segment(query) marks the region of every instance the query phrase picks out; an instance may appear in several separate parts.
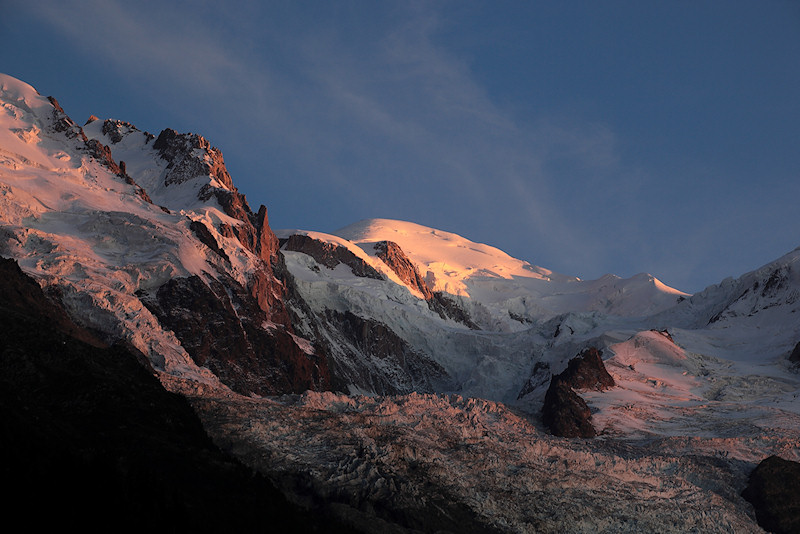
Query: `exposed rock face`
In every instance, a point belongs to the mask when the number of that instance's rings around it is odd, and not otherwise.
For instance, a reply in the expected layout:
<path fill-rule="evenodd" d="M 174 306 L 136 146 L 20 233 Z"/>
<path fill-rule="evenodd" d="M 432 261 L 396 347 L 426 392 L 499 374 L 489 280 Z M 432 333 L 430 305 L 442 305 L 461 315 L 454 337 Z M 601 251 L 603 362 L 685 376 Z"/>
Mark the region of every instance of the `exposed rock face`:
<path fill-rule="evenodd" d="M 214 273 L 186 280 L 173 280 L 158 291 L 142 296 L 143 304 L 158 312 L 159 320 L 174 330 L 196 362 L 218 369 L 224 382 L 242 392 L 263 392 L 271 389 L 258 382 L 268 383 L 274 374 L 277 378 L 273 391 L 290 391 L 327 387 L 328 377 L 324 358 L 310 357 L 295 343 L 288 311 L 285 306 L 286 287 L 281 277 L 285 274 L 285 267 L 277 239 L 269 226 L 266 207 L 261 206 L 257 213 L 253 213 L 245 197 L 234 187 L 220 151 L 196 134 L 182 134 L 166 129 L 157 138 L 145 132 L 143 148 L 150 147 L 166 164 L 163 177 L 163 187 L 175 186 L 197 178 L 206 183 L 197 194 L 200 201 L 216 200 L 222 211 L 239 222 L 232 224 L 220 224 L 216 230 L 199 221 L 192 221 L 189 226 L 195 237 L 223 260 Z M 128 174 L 122 161 L 117 165 L 112 157 L 114 151 L 125 154 L 126 146 L 120 142 L 128 136 L 139 131 L 130 123 L 114 120 L 105 120 L 100 130 L 109 147 L 94 138 L 86 143 L 93 157 L 140 190 L 140 196 L 148 201 L 147 193 L 139 188 Z M 219 236 L 235 239 L 259 260 L 251 263 L 243 286 L 226 273 L 231 258 Z M 204 325 L 214 325 L 229 346 L 227 351 L 224 343 L 210 344 Z M 260 380 L 255 379 L 262 371 L 268 373 Z M 179 306 L 170 310 L 171 301 Z M 187 295 L 177 295 L 182 290 L 188 291 Z M 285 351 L 285 358 L 275 355 Z"/>
<path fill-rule="evenodd" d="M 615 386 L 615 382 L 611 376 L 607 371 L 601 357 L 602 352 L 592 346 L 581 352 L 577 357 L 570 360 L 567 369 L 558 375 L 554 376 L 552 380 L 557 380 L 564 383 L 570 387 L 576 389 L 590 389 L 601 391 L 609 388 Z"/>
<path fill-rule="evenodd" d="M 103 122 L 102 133 L 108 137 L 113 145 L 114 144 L 121 142 L 127 134 L 138 130 L 135 126 L 128 122 L 117 120 L 108 119 Z M 156 137 L 147 132 L 143 132 L 148 142 Z M 98 121 L 97 117 L 91 116 L 87 124 L 93 119 Z"/>
<path fill-rule="evenodd" d="M 596 436 L 596 431 L 590 421 L 591 417 L 591 412 L 586 402 L 565 383 L 557 380 L 554 377 L 546 393 L 542 410 L 543 422 L 550 429 L 551 433 L 557 436 L 573 438 L 591 438 Z"/>
<path fill-rule="evenodd" d="M 374 244 L 374 248 L 379 258 L 396 273 L 401 280 L 408 285 L 420 291 L 425 299 L 430 301 L 433 297 L 433 293 L 419 273 L 416 267 L 408 258 L 402 250 L 399 245 L 391 241 L 381 241 Z"/>
<path fill-rule="evenodd" d="M 86 140 L 86 148 L 88 153 L 96 160 L 105 166 L 111 171 L 117 175 L 130 185 L 134 186 L 137 195 L 145 201 L 152 204 L 152 201 L 148 193 L 141 187 L 127 174 L 125 164 L 122 160 L 118 163 L 113 159 L 111 149 L 107 146 L 94 139 Z"/>
<path fill-rule="evenodd" d="M 798 342 L 789 357 L 789 360 L 794 363 L 799 364 L 800 364 L 800 342 Z"/>
<path fill-rule="evenodd" d="M 412 391 L 433 392 L 444 385 L 452 386 L 452 380 L 443 367 L 423 351 L 416 350 L 398 333 L 385 323 L 349 311 L 327 308 L 313 309 L 307 304 L 288 270 L 283 276 L 287 290 L 286 304 L 292 315 L 292 323 L 296 332 L 313 341 L 316 350 L 326 355 L 331 376 L 331 386 L 334 391 L 387 395 L 407 393 Z M 354 274 L 365 274 L 375 269 L 344 247 L 314 239 L 308 236 L 295 235 L 281 240 L 282 249 L 307 254 L 326 267 L 346 264 Z"/>
<path fill-rule="evenodd" d="M 584 350 L 581 354 L 569 361 L 567 369 L 561 373 L 552 377 L 550 385 L 546 394 L 542 410 L 543 422 L 554 435 L 565 437 L 577 437 L 588 438 L 596 436 L 596 432 L 590 421 L 591 412 L 588 406 L 573 389 L 592 389 L 600 391 L 615 386 L 614 380 L 608 373 L 603 364 L 600 351 L 593 347 Z"/>
<path fill-rule="evenodd" d="M 86 143 L 89 154 L 116 174 L 120 175 L 122 172 L 118 164 L 113 159 L 110 148 L 94 139 L 90 139 Z"/>
<path fill-rule="evenodd" d="M 95 139 L 88 139 L 82 128 L 75 123 L 64 111 L 56 99 L 52 97 L 47 98 L 53 106 L 52 115 L 52 122 L 48 127 L 54 132 L 64 135 L 67 139 L 76 140 L 81 144 L 79 150 L 85 151 L 93 158 L 123 179 L 130 185 L 134 186 L 137 195 L 148 203 L 152 203 L 148 193 L 135 182 L 124 170 L 124 164 L 118 164 L 114 159 L 110 148 Z M 118 121 L 105 121 L 103 130 L 106 134 L 106 124 L 111 123 L 118 125 L 115 135 L 112 135 L 112 140 L 118 138 L 117 142 L 122 138 L 119 132 L 120 125 L 125 125 L 132 129 L 132 125 Z M 92 122 L 91 117 L 87 124 Z"/>
<path fill-rule="evenodd" d="M 168 163 L 164 178 L 164 185 L 178 184 L 202 176 L 211 176 L 217 184 L 207 184 L 200 189 L 197 197 L 204 202 L 214 198 L 225 213 L 242 224 L 220 225 L 219 231 L 223 235 L 236 238 L 244 247 L 263 261 L 264 265 L 249 274 L 248 289 L 263 311 L 267 313 L 269 320 L 290 328 L 289 317 L 284 305 L 285 288 L 281 279 L 275 274 L 283 269 L 283 259 L 280 253 L 278 240 L 269 226 L 266 207 L 261 205 L 257 213 L 253 213 L 244 195 L 236 189 L 226 168 L 221 152 L 202 137 L 195 134 L 180 134 L 170 129 L 164 129 L 153 144 L 153 148 Z M 226 260 L 227 256 L 210 233 L 195 225 L 191 228 L 201 241 Z M 121 136 L 132 126 L 118 121 L 105 121 L 104 132 L 111 136 L 113 141 L 115 133 Z"/>
<path fill-rule="evenodd" d="M 542 386 L 551 378 L 550 366 L 549 363 L 538 361 L 535 365 L 527 382 L 523 385 L 516 399 L 520 399 Z"/>
<path fill-rule="evenodd" d="M 332 373 L 336 385 L 335 389 L 346 390 L 345 384 L 357 384 L 361 388 L 382 395 L 408 393 L 412 391 L 425 392 L 435 391 L 434 381 L 444 381 L 448 375 L 441 366 L 430 358 L 413 350 L 405 341 L 387 326 L 374 320 L 360 317 L 348 311 L 342 313 L 327 309 L 325 316 L 325 326 L 329 336 L 335 336 L 335 343 L 327 348 Z"/>
<path fill-rule="evenodd" d="M 294 234 L 280 244 L 284 250 L 301 252 L 310 256 L 318 263 L 332 269 L 341 263 L 347 265 L 352 271 L 355 276 L 384 280 L 383 276 L 371 266 L 345 248 L 332 243 L 324 242 L 305 235 Z"/>
<path fill-rule="evenodd" d="M 800 310 L 800 290 L 798 284 L 800 277 L 797 267 L 793 262 L 783 263 L 779 260 L 734 280 L 729 278 L 716 286 L 711 286 L 701 293 L 691 296 L 689 305 L 701 304 L 709 293 L 727 293 L 727 300 L 716 299 L 716 305 L 707 308 L 708 324 L 754 315 L 771 308 L 786 307 L 794 313 Z"/>
<path fill-rule="evenodd" d="M 261 205 L 257 214 L 253 214 L 244 196 L 237 191 L 230 191 L 218 188 L 204 188 L 201 192 L 201 199 L 205 200 L 203 191 L 216 197 L 225 212 L 229 215 L 240 220 L 243 224 L 233 225 L 221 224 L 219 230 L 225 237 L 234 237 L 247 249 L 263 261 L 263 266 L 250 273 L 248 285 L 251 294 L 257 301 L 262 310 L 267 313 L 271 321 L 290 327 L 289 316 L 284 303 L 286 294 L 284 280 L 285 270 L 284 259 L 279 250 L 279 241 L 269 226 L 266 207 Z"/>
<path fill-rule="evenodd" d="M 374 244 L 374 249 L 381 260 L 395 272 L 404 283 L 418 290 L 428 303 L 429 308 L 445 319 L 449 318 L 466 325 L 473 329 L 480 329 L 470 318 L 468 313 L 453 300 L 441 292 L 433 292 L 430 288 L 413 263 L 406 255 L 399 245 L 391 241 L 381 241 Z"/>
<path fill-rule="evenodd" d="M 140 299 L 164 326 L 173 330 L 183 346 L 197 364 L 208 368 L 218 376 L 222 382 L 240 393 L 268 395 L 327 389 L 330 383 L 327 361 L 323 356 L 309 354 L 300 347 L 291 332 L 281 325 L 270 323 L 266 314 L 251 294 L 230 277 L 224 276 L 206 281 L 197 276 L 172 279 L 158 289 L 155 295 L 140 294 Z"/>
<path fill-rule="evenodd" d="M 200 241 L 204 243 L 208 247 L 227 262 L 230 263 L 230 258 L 219 245 L 212 233 L 204 223 L 197 221 L 192 221 L 190 224 L 190 228 Z"/>
<path fill-rule="evenodd" d="M 429 307 L 443 318 L 450 318 L 465 325 L 474 330 L 480 330 L 480 328 L 471 318 L 468 312 L 461 307 L 456 301 L 444 293 L 438 291 L 433 293 L 433 299 L 428 301 Z"/>
<path fill-rule="evenodd" d="M 667 339 L 672 343 L 675 344 L 673 337 L 671 335 L 667 329 L 660 330 L 656 329 L 652 329 L 651 331 L 658 333 L 663 336 Z"/>
<path fill-rule="evenodd" d="M 4 326 L 0 341 L 0 453 L 5 461 L 0 471 L 4 484 L 15 489 L 4 497 L 4 504 L 43 530 L 58 530 L 91 502 L 92 514 L 81 514 L 81 522 L 88 531 L 106 530 L 109 525 L 124 525 L 123 530 L 180 531 L 294 532 L 348 532 L 335 519 L 291 504 L 269 481 L 222 452 L 210 441 L 195 413 L 183 397 L 166 392 L 156 378 L 136 361 L 136 356 L 123 346 L 101 347 L 67 317 L 64 311 L 45 297 L 38 284 L 22 273 L 13 260 L 0 259 L 0 321 Z M 48 514 L 41 514 L 42 503 L 46 503 Z"/>
<path fill-rule="evenodd" d="M 747 488 L 742 492 L 742 496 L 754 505 L 759 525 L 767 531 L 781 534 L 800 533 L 800 463 L 782 459 L 777 456 L 770 456 L 761 462 L 751 473 Z"/>
<path fill-rule="evenodd" d="M 198 194 L 200 200 L 205 201 L 214 198 L 226 214 L 244 223 L 240 225 L 227 226 L 227 231 L 231 232 L 248 249 L 273 267 L 278 261 L 278 241 L 268 224 L 266 207 L 262 205 L 257 213 L 253 213 L 244 195 L 239 192 L 234 185 L 225 165 L 222 153 L 201 136 L 194 134 L 180 134 L 170 129 L 164 129 L 153 144 L 153 149 L 157 151 L 161 158 L 168 162 L 164 178 L 164 185 L 179 184 L 200 176 L 208 176 L 215 180 L 218 184 L 205 184 Z M 126 125 L 115 122 L 108 128 L 112 135 Z M 107 120 L 104 124 L 104 133 L 106 133 Z"/>
<path fill-rule="evenodd" d="M 64 134 L 69 139 L 78 139 L 86 142 L 87 138 L 81 127 L 79 126 L 68 116 L 55 98 L 51 96 L 47 98 L 53 106 L 52 115 L 52 123 L 51 127 L 53 131 Z"/>
<path fill-rule="evenodd" d="M 211 147 L 210 143 L 203 137 L 192 133 L 184 134 L 178 134 L 174 129 L 164 129 L 154 143 L 153 147 L 163 159 L 169 162 L 164 180 L 165 185 L 182 183 L 198 176 L 210 176 L 226 188 L 234 191 L 232 180 L 225 166 L 222 154 L 216 147 Z M 199 149 L 204 154 L 199 158 L 194 151 Z"/>

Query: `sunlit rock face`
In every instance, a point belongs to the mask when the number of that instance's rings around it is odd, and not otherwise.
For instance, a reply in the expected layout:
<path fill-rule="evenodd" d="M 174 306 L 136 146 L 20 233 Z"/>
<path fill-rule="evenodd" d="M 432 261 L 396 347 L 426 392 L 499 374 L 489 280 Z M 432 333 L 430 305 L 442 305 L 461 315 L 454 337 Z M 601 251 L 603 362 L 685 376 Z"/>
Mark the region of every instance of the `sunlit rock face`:
<path fill-rule="evenodd" d="M 378 241 L 373 247 L 378 257 L 398 276 L 401 281 L 414 290 L 418 291 L 423 299 L 427 302 L 430 309 L 436 312 L 442 319 L 452 319 L 473 329 L 479 329 L 479 326 L 472 322 L 467 311 L 462 308 L 455 299 L 449 297 L 442 291 L 433 292 L 414 264 L 406 255 L 398 244 L 391 241 Z"/>
<path fill-rule="evenodd" d="M 294 334 L 286 305 L 287 274 L 277 239 L 268 224 L 266 207 L 253 214 L 244 196 L 235 189 L 220 152 L 199 136 L 166 130 L 157 138 L 121 121 L 90 120 L 83 129 L 75 124 L 54 99 L 46 99 L 21 82 L 6 77 L 0 82 L 4 113 L 0 121 L 2 199 L 0 206 L 3 239 L 0 251 L 18 259 L 23 269 L 35 276 L 50 293 L 59 297 L 76 321 L 96 332 L 105 343 L 123 339 L 144 353 L 156 371 L 215 387 L 222 383 L 242 393 L 273 394 L 331 387 L 325 358 L 315 353 L 310 343 Z"/>
<path fill-rule="evenodd" d="M 374 248 L 378 257 L 395 272 L 402 281 L 420 292 L 425 300 L 429 300 L 433 298 L 433 294 L 425 281 L 418 271 L 416 267 L 403 252 L 399 245 L 391 241 L 381 241 L 374 244 Z"/>
<path fill-rule="evenodd" d="M 286 251 L 299 252 L 309 255 L 319 264 L 329 269 L 333 269 L 340 264 L 346 265 L 355 276 L 382 280 L 383 276 L 370 265 L 346 248 L 333 243 L 328 243 L 306 235 L 295 234 L 284 240 L 282 246 Z"/>
<path fill-rule="evenodd" d="M 233 182 L 225 166 L 222 154 L 217 148 L 211 146 L 209 142 L 201 136 L 194 134 L 181 134 L 171 129 L 164 129 L 154 141 L 153 147 L 168 164 L 164 178 L 165 185 L 179 184 L 199 176 L 209 176 L 218 182 L 219 186 L 230 190 L 234 189 Z"/>

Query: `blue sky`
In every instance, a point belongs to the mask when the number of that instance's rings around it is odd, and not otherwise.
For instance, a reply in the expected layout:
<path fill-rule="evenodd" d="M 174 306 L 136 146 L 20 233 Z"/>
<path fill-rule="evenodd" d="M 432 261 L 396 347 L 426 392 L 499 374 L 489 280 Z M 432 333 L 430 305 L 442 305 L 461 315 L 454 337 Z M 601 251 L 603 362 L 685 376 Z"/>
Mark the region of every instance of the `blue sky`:
<path fill-rule="evenodd" d="M 246 2 L 219 4 L 213 2 L 25 1 L 3 0 L 0 21 L 0 69 L 55 97 L 77 122 L 91 115 L 128 121 L 155 134 L 165 127 L 200 133 L 222 150 L 235 182 L 254 208 L 266 204 L 272 227 L 331 231 L 366 217 L 406 219 L 499 247 L 514 256 L 566 274 L 595 279 L 608 271 L 625 277 L 645 271 L 689 293 L 756 268 L 800 245 L 800 1 L 758 1 L 361 2 Z"/>

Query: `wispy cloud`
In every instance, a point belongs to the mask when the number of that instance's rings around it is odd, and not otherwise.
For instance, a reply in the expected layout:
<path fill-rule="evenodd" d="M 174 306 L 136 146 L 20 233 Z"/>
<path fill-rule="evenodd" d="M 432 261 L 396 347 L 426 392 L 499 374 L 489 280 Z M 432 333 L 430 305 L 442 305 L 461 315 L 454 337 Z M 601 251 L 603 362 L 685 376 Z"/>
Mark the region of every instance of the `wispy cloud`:
<path fill-rule="evenodd" d="M 144 3 L 98 0 L 82 2 L 38 2 L 32 11 L 86 51 L 102 57 L 119 74 L 141 85 L 165 102 L 195 110 L 200 102 L 214 132 L 237 137 L 235 144 L 270 146 L 268 153 L 290 169 L 295 188 L 321 188 L 328 199 L 342 204 L 349 213 L 370 205 L 379 213 L 436 224 L 503 246 L 502 234 L 527 233 L 531 248 L 551 254 L 571 255 L 574 264 L 596 261 L 603 247 L 571 220 L 568 202 L 580 201 L 580 193 L 568 200 L 555 194 L 553 180 L 568 180 L 568 173 L 552 171 L 558 166 L 603 175 L 618 167 L 614 134 L 607 126 L 544 117 L 536 123 L 521 124 L 495 104 L 471 72 L 468 64 L 435 41 L 441 24 L 441 11 L 426 4 L 400 5 L 360 37 L 346 33 L 358 21 L 280 13 L 278 19 L 256 3 L 215 17 L 212 5 Z M 331 15 L 347 18 L 349 13 L 333 11 Z M 265 21 L 259 28 L 253 20 Z"/>

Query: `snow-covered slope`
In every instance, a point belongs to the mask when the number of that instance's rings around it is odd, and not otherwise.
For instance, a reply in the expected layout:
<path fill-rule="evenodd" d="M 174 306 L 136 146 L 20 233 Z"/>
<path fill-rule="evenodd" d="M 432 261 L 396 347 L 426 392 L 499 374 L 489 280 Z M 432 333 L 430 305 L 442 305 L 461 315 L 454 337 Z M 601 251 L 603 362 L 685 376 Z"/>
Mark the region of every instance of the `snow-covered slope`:
<path fill-rule="evenodd" d="M 610 275 L 594 281 L 584 281 L 544 269 L 514 258 L 496 248 L 472 242 L 460 236 L 408 222 L 380 219 L 363 221 L 332 234 L 296 230 L 278 230 L 286 262 L 305 301 L 321 316 L 331 310 L 346 311 L 384 323 L 419 352 L 442 366 L 451 380 L 440 383 L 447 390 L 505 401 L 515 401 L 538 359 L 552 360 L 559 366 L 576 352 L 588 333 L 620 322 L 632 328 L 647 326 L 642 318 L 672 306 L 687 295 L 667 287 L 649 275 L 639 275 L 626 280 Z M 361 276 L 350 266 L 323 256 L 322 248 L 355 258 L 381 276 Z M 404 255 L 415 274 L 406 277 L 397 267 L 398 259 L 381 256 L 387 242 L 396 243 L 395 255 Z M 544 355 L 557 329 L 572 333 L 557 340 L 560 345 L 577 332 L 580 340 Z M 304 250 L 288 240 L 294 236 L 304 236 L 318 243 L 313 251 L 307 239 Z M 364 391 L 354 384 L 351 391 Z"/>
<path fill-rule="evenodd" d="M 0 253 L 15 258 L 23 269 L 59 298 L 78 322 L 102 334 L 108 341 L 125 340 L 146 355 L 156 370 L 202 384 L 219 386 L 219 374 L 232 373 L 227 383 L 241 383 L 244 364 L 219 363 L 229 348 L 215 347 L 212 339 L 198 343 L 180 336 L 202 331 L 191 302 L 167 301 L 177 283 L 194 287 L 196 298 L 217 299 L 222 310 L 218 316 L 231 336 L 245 343 L 262 331 L 265 338 L 280 336 L 286 350 L 302 361 L 305 344 L 290 342 L 292 335 L 280 295 L 283 286 L 273 273 L 271 263 L 277 264 L 277 242 L 266 224 L 266 210 L 253 214 L 231 183 L 220 154 L 201 137 L 165 131 L 157 138 L 118 121 L 93 121 L 85 131 L 72 121 L 54 100 L 40 96 L 32 87 L 6 75 L 0 76 L 0 220 L 2 236 Z M 252 305 L 254 331 L 236 333 L 242 328 L 231 305 L 241 308 L 248 299 L 258 301 Z"/>
<path fill-rule="evenodd" d="M 370 252 L 374 243 L 385 240 L 396 242 L 416 265 L 432 290 L 468 298 L 472 301 L 481 303 L 491 314 L 497 327 L 509 328 L 514 324 L 506 320 L 512 315 L 518 322 L 545 320 L 562 313 L 595 311 L 624 316 L 633 316 L 651 314 L 672 306 L 683 293 L 665 285 L 651 275 L 641 274 L 625 280 L 611 274 L 595 281 L 583 281 L 576 277 L 566 276 L 512 257 L 497 248 L 471 241 L 461 236 L 408 222 L 383 219 L 368 219 L 338 230 L 334 233 L 355 243 Z"/>
<path fill-rule="evenodd" d="M 201 244 L 188 238 L 188 220 L 180 215 L 166 213 L 138 196 L 135 186 L 127 183 L 90 154 L 80 129 L 46 98 L 40 95 L 31 87 L 6 75 L 0 78 L 0 100 L 3 112 L 0 116 L 0 218 L 3 233 L 2 254 L 16 257 L 25 271 L 35 276 L 43 285 L 57 287 L 70 311 L 80 316 L 84 324 L 100 331 L 126 338 L 136 347 L 149 355 L 157 368 L 180 374 L 188 373 L 199 381 L 214 380 L 213 376 L 197 368 L 171 333 L 163 330 L 157 321 L 133 294 L 137 289 L 157 286 L 172 277 L 199 273 L 208 268 Z"/>
<path fill-rule="evenodd" d="M 597 429 L 610 435 L 631 437 L 691 435 L 708 435 L 709 420 L 716 420 L 721 434 L 744 417 L 758 428 L 775 424 L 787 431 L 798 428 L 800 408 L 795 400 L 800 383 L 786 358 L 800 338 L 800 323 L 796 321 L 800 280 L 794 267 L 800 252 L 795 251 L 758 270 L 691 296 L 666 286 L 648 274 L 623 279 L 610 275 L 591 281 L 561 275 L 511 257 L 496 248 L 472 242 L 461 236 L 403 221 L 378 219 L 358 222 L 331 235 L 293 231 L 278 231 L 283 239 L 299 233 L 351 252 L 383 274 L 383 279 L 361 278 L 344 265 L 326 269 L 308 254 L 284 250 L 289 266 L 307 303 L 320 313 L 330 309 L 345 310 L 381 321 L 445 369 L 452 381 L 441 385 L 448 391 L 511 403 L 534 413 L 539 409 L 550 377 L 564 369 L 567 361 L 589 345 L 605 350 L 608 368 L 619 385 L 608 392 L 587 394 Z M 437 315 L 412 286 L 398 279 L 376 251 L 376 242 L 396 242 L 432 290 L 447 293 L 480 329 Z"/>

